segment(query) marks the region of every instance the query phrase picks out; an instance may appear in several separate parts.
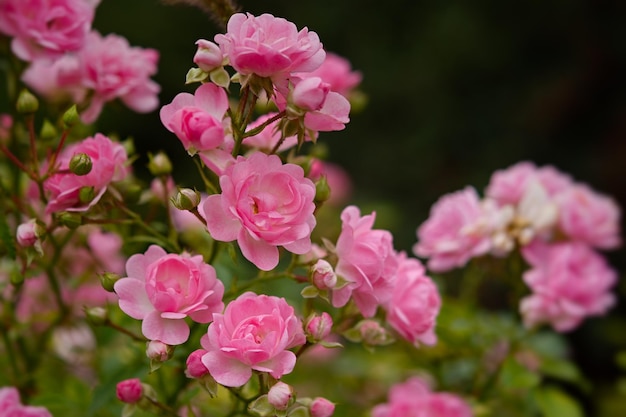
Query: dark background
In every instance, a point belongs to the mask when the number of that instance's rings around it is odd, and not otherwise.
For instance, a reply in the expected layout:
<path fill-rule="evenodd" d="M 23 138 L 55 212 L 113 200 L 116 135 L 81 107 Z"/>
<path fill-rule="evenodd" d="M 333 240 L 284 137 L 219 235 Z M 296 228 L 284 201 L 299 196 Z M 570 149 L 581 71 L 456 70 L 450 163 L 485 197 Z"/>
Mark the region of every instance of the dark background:
<path fill-rule="evenodd" d="M 321 135 L 320 141 L 328 147 L 328 159 L 344 166 L 351 176 L 355 187 L 351 202 L 359 205 L 364 213 L 378 211 L 377 227 L 392 230 L 397 248 L 409 251 L 416 240 L 415 231 L 439 196 L 473 184 L 482 193 L 492 172 L 523 160 L 552 165 L 601 192 L 614 196 L 623 208 L 626 204 L 626 4 L 622 0 L 475 1 L 331 0 L 301 1 L 284 0 L 240 1 L 241 9 L 257 15 L 267 11 L 318 33 L 326 49 L 347 57 L 364 76 L 361 89 L 370 99 L 364 110 L 354 115 L 344 131 Z M 162 87 L 161 102 L 166 105 L 178 92 L 194 90 L 183 83 L 196 49 L 194 43 L 198 38 L 212 39 L 219 28 L 200 10 L 186 5 L 166 5 L 155 0 L 104 0 L 98 8 L 95 27 L 103 33 L 115 32 L 128 38 L 132 45 L 157 48 L 161 53 L 159 72 L 155 79 Z M 625 289 L 623 276 L 626 269 L 624 248 L 606 254 L 622 277 L 618 292 L 620 300 L 607 319 L 591 319 L 569 335 L 576 361 L 594 384 L 611 385 L 620 374 L 614 360 L 617 351 L 626 350 Z M 175 159 L 186 156 L 176 138 L 162 127 L 157 112 L 140 116 L 120 106 L 106 109 L 99 127 L 104 132 L 134 137 L 140 153 L 164 149 Z M 194 182 L 188 164 L 177 164 L 174 174 L 180 182 Z M 141 159 L 137 165 L 139 176 L 143 167 Z"/>

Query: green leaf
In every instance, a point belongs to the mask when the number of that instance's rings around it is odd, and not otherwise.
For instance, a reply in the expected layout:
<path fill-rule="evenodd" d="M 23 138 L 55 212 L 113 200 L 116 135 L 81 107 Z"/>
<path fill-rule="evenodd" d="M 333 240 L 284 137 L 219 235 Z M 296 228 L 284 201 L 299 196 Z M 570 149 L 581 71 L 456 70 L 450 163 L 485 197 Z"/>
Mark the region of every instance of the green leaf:
<path fill-rule="evenodd" d="M 315 298 L 319 295 L 319 291 L 318 290 L 315 286 L 309 285 L 302 289 L 301 294 L 302 298 Z"/>
<path fill-rule="evenodd" d="M 524 390 L 536 387 L 542 381 L 539 375 L 525 367 L 512 357 L 508 357 L 503 363 L 499 379 L 499 383 L 498 385 L 505 389 L 514 391 L 519 390 Z"/>
<path fill-rule="evenodd" d="M 582 411 L 578 403 L 571 397 L 556 387 L 548 387 L 535 391 L 534 396 L 543 417 L 583 417 Z"/>

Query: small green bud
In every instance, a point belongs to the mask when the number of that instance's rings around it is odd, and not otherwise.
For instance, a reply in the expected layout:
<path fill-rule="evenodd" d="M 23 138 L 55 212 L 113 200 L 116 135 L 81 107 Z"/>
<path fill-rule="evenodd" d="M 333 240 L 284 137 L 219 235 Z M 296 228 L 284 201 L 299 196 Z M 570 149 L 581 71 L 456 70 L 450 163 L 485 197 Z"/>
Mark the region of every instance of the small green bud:
<path fill-rule="evenodd" d="M 69 212 L 63 212 L 58 215 L 58 219 L 61 224 L 66 227 L 70 229 L 75 229 L 80 226 L 83 222 L 83 218 L 79 213 Z"/>
<path fill-rule="evenodd" d="M 157 176 L 163 176 L 171 174 L 172 170 L 172 166 L 171 162 L 169 158 L 165 153 L 161 151 L 155 155 L 149 154 L 149 159 L 148 168 L 151 174 Z"/>
<path fill-rule="evenodd" d="M 315 202 L 321 203 L 328 200 L 330 196 L 331 192 L 329 185 L 325 176 L 322 176 L 315 184 L 316 187 Z"/>
<path fill-rule="evenodd" d="M 58 137 L 58 133 L 56 128 L 51 122 L 46 119 L 43 123 L 39 136 L 42 142 L 50 142 Z"/>
<path fill-rule="evenodd" d="M 24 114 L 30 114 L 34 113 L 38 110 L 39 104 L 38 100 L 31 92 L 24 88 L 20 93 L 17 100 L 16 108 L 19 113 Z"/>
<path fill-rule="evenodd" d="M 74 105 L 68 109 L 63 115 L 63 122 L 66 128 L 70 128 L 73 127 L 79 123 L 80 123 L 80 117 L 78 113 L 76 105 Z"/>
<path fill-rule="evenodd" d="M 201 200 L 201 196 L 199 192 L 195 190 L 188 188 L 181 188 L 178 192 L 171 200 L 173 205 L 180 210 L 191 210 L 197 207 Z"/>
<path fill-rule="evenodd" d="M 121 279 L 120 275 L 110 272 L 106 272 L 104 273 L 99 275 L 99 278 L 102 286 L 106 291 L 110 292 L 114 292 L 114 284 L 120 279 Z"/>
<path fill-rule="evenodd" d="M 102 307 L 93 307 L 89 308 L 84 309 L 87 320 L 89 323 L 95 326 L 101 326 L 105 324 L 108 320 L 108 314 L 106 309 Z"/>
<path fill-rule="evenodd" d="M 95 190 L 93 186 L 84 186 L 86 187 L 81 187 L 79 191 L 79 199 L 80 203 L 85 204 L 90 202 L 94 199 L 95 195 Z"/>
<path fill-rule="evenodd" d="M 93 164 L 90 156 L 84 153 L 78 153 L 73 156 L 70 161 L 69 166 L 70 171 L 78 176 L 82 176 L 88 174 L 92 169 Z"/>

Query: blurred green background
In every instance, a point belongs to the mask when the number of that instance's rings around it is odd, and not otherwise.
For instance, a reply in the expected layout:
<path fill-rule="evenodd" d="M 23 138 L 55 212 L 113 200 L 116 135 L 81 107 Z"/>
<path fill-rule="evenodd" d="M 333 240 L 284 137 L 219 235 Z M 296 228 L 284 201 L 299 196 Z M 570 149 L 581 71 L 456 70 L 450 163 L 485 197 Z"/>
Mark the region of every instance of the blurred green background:
<path fill-rule="evenodd" d="M 472 184 L 482 193 L 492 172 L 522 160 L 550 164 L 618 200 L 626 208 L 626 2 L 619 0 L 496 1 L 332 0 L 302 1 L 272 0 L 239 1 L 240 8 L 256 15 L 267 11 L 318 33 L 326 49 L 347 57 L 364 76 L 361 89 L 370 99 L 364 110 L 354 115 L 346 130 L 319 136 L 328 149 L 328 159 L 344 166 L 355 184 L 351 202 L 359 205 L 364 213 L 378 211 L 377 227 L 393 231 L 396 248 L 409 251 L 416 239 L 415 232 L 437 197 Z M 128 38 L 133 45 L 156 48 L 161 52 L 159 72 L 155 79 L 162 86 L 161 101 L 165 105 L 180 91 L 192 91 L 195 86 L 183 85 L 199 38 L 212 39 L 219 28 L 200 10 L 184 5 L 167 5 L 156 0 L 103 0 L 97 11 L 94 27 L 103 33 L 115 32 Z M 626 348 L 625 282 L 626 257 L 624 249 L 606 254 L 612 264 L 621 271 L 620 302 L 607 319 L 591 319 L 569 335 L 573 357 L 596 386 L 612 386 L 621 375 L 614 356 Z M 176 138 L 162 127 L 157 113 L 138 115 L 120 106 L 107 108 L 99 125 L 100 131 L 134 137 L 139 152 L 166 150 L 175 160 L 186 155 Z M 173 175 L 182 183 L 193 181 L 188 164 L 177 164 Z M 589 416 L 597 414 L 596 405 L 582 395 Z M 137 163 L 139 174 L 145 164 Z"/>

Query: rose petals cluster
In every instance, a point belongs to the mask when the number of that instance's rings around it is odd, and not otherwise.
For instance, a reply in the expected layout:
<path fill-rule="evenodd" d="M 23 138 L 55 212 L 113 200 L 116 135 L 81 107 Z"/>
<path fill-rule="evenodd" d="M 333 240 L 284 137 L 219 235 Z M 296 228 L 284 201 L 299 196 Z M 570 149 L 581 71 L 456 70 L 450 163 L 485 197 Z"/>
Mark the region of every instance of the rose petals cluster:
<path fill-rule="evenodd" d="M 299 31 L 294 23 L 267 13 L 257 16 L 251 14 L 235 13 L 228 21 L 226 33 L 216 35 L 215 40 L 233 68 L 242 75 L 248 75 L 253 74 L 260 77 L 285 77 L 294 72 L 309 72 L 320 66 L 325 57 L 325 52 L 317 34 L 305 28 Z"/>
<path fill-rule="evenodd" d="M 214 239 L 227 242 L 237 240 L 244 257 L 262 270 L 270 270 L 276 267 L 279 261 L 279 245 L 296 254 L 306 254 L 311 248 L 311 233 L 316 224 L 314 213 L 315 186 L 311 180 L 305 177 L 303 169 L 295 164 L 283 164 L 278 156 L 255 153 L 248 158 L 239 156 L 234 164 L 229 166 L 219 180 L 222 193 L 208 196 L 201 207 L 206 219 L 208 231 Z"/>
<path fill-rule="evenodd" d="M 16 387 L 8 386 L 6 387 L 0 387 L 0 415 L 8 417 L 52 417 L 52 415 L 45 407 L 22 405 L 19 392 Z"/>
<path fill-rule="evenodd" d="M 225 386 L 236 387 L 244 385 L 250 378 L 253 370 L 267 372 L 276 379 L 291 372 L 296 362 L 296 355 L 288 349 L 304 344 L 306 340 L 301 321 L 296 315 L 293 308 L 283 298 L 246 292 L 227 305 L 223 314 L 214 313 L 213 322 L 209 325 L 207 335 L 201 339 L 202 346 L 207 352 L 202 358 L 203 363 L 217 382 Z"/>
<path fill-rule="evenodd" d="M 171 103 L 162 107 L 160 111 L 160 117 L 164 126 L 176 135 L 190 155 L 199 154 L 208 167 L 221 176 L 226 167 L 235 161 L 230 152 L 234 144 L 231 136 L 227 132 L 231 120 L 225 115 L 229 107 L 228 97 L 225 90 L 212 83 L 206 83 L 197 88 L 194 94 L 186 93 L 180 93 L 175 96 Z"/>
<path fill-rule="evenodd" d="M 37 58 L 56 58 L 67 52 L 76 51 L 83 47 L 92 24 L 94 18 L 96 2 L 89 0 L 3 0 L 0 4 L 0 32 L 12 36 L 11 45 L 12 52 L 21 59 L 27 61 L 31 61 Z"/>
<path fill-rule="evenodd" d="M 222 312 L 224 287 L 221 281 L 217 279 L 215 269 L 204 262 L 201 255 L 180 254 L 169 254 L 159 246 L 151 245 L 144 254 L 131 255 L 126 264 L 126 276 L 115 283 L 114 288 L 119 298 L 119 307 L 131 317 L 142 321 L 142 332 L 147 339 L 160 341 L 169 345 L 178 345 L 183 343 L 189 338 L 190 330 L 184 319 L 188 317 L 199 323 L 209 323 L 213 318 L 213 313 Z"/>
<path fill-rule="evenodd" d="M 337 241 L 335 251 L 338 259 L 335 269 L 335 274 L 348 282 L 339 288 L 335 288 L 332 292 L 332 306 L 337 307 L 342 307 L 352 298 L 364 317 L 372 317 L 375 313 L 377 306 L 385 303 L 391 298 L 398 262 L 396 253 L 393 247 L 393 238 L 390 232 L 372 228 L 375 221 L 375 213 L 362 216 L 357 206 L 348 206 L 341 212 L 342 228 Z"/>
<path fill-rule="evenodd" d="M 108 185 L 112 182 L 124 179 L 129 172 L 127 165 L 127 156 L 124 147 L 98 132 L 93 137 L 89 137 L 78 143 L 66 147 L 59 157 L 59 172 L 54 174 L 44 182 L 43 186 L 48 198 L 48 203 L 46 207 L 46 213 L 50 213 L 62 211 L 74 211 L 79 212 L 86 211 L 97 203 L 105 192 Z M 82 153 L 88 155 L 92 162 L 92 170 L 85 175 L 77 175 L 69 171 L 69 164 L 73 155 Z M 85 201 L 84 196 L 81 201 L 81 189 L 93 189 L 93 196 Z"/>
<path fill-rule="evenodd" d="M 615 297 L 610 291 L 617 281 L 617 273 L 607 265 L 606 260 L 587 245 L 579 242 L 564 242 L 549 245 L 538 241 L 524 248 L 522 253 L 531 266 L 523 275 L 524 281 L 533 292 L 521 300 L 520 309 L 526 326 L 531 327 L 541 323 L 549 323 L 558 331 L 563 332 L 571 330 L 578 326 L 586 317 L 604 314 L 616 302 Z"/>
<path fill-rule="evenodd" d="M 433 392 L 426 382 L 421 377 L 412 377 L 402 383 L 396 384 L 390 389 L 387 403 L 376 405 L 372 411 L 372 417 L 471 417 L 473 414 L 471 407 L 460 397 L 454 394 L 446 392 Z"/>

